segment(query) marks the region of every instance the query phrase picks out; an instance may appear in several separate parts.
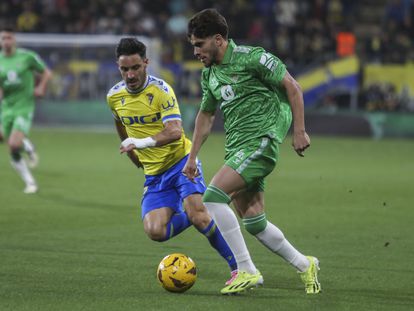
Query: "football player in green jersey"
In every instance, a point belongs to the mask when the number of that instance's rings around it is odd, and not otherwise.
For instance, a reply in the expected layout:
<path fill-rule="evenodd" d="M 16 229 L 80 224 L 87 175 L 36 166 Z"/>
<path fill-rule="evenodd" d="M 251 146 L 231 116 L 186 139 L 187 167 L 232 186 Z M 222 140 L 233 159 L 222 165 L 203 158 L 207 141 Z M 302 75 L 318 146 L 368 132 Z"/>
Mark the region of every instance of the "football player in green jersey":
<path fill-rule="evenodd" d="M 206 206 L 213 217 L 234 254 L 238 265 L 238 274 L 222 290 L 222 294 L 231 294 L 259 284 L 264 280 L 252 261 L 240 230 L 237 219 L 228 204 L 232 201 L 247 231 L 253 235 L 266 247 L 283 258 L 298 270 L 305 285 L 306 294 L 320 293 L 320 285 L 317 278 L 319 263 L 316 257 L 303 255 L 289 243 L 280 229 L 266 219 L 264 204 L 264 179 L 275 167 L 279 157 L 279 147 L 287 133 L 293 117 L 293 147 L 299 156 L 303 156 L 305 151 L 310 145 L 310 139 L 305 130 L 303 95 L 299 85 L 286 69 L 282 61 L 261 47 L 239 46 L 232 40 L 228 38 L 228 27 L 225 18 L 214 9 L 206 9 L 194 15 L 188 23 L 188 38 L 194 49 L 194 54 L 204 65 L 201 82 L 203 94 L 200 109 L 196 119 L 191 152 L 183 172 L 189 179 L 197 177 L 196 160 L 197 154 L 211 130 L 216 109 L 220 109 L 223 115 L 226 138 L 224 166 L 215 174 L 203 197 Z"/>
<path fill-rule="evenodd" d="M 11 28 L 6 28 L 1 31 L 0 37 L 2 49 L 0 56 L 0 87 L 3 96 L 2 101 L 2 113 L 1 118 L 2 130 L 4 138 L 7 143 L 12 158 L 11 163 L 26 184 L 24 191 L 26 193 L 34 193 L 38 191 L 38 186 L 26 162 L 22 157 L 21 151 L 30 147 L 34 153 L 33 147 L 26 138 L 30 130 L 34 111 L 34 97 L 40 97 L 45 94 L 47 84 L 51 77 L 50 71 L 36 53 L 25 49 L 17 48 L 15 34 Z M 36 85 L 34 74 L 39 73 Z"/>
<path fill-rule="evenodd" d="M 28 158 L 27 159 L 27 164 L 30 168 L 34 168 L 38 165 L 39 159 L 34 145 L 28 137 L 24 137 L 23 140 L 23 149 L 25 153 L 27 153 Z M 0 90 L 0 143 L 4 143 L 4 137 L 2 129 L 1 118 L 1 104 L 2 96 L 1 87 Z"/>

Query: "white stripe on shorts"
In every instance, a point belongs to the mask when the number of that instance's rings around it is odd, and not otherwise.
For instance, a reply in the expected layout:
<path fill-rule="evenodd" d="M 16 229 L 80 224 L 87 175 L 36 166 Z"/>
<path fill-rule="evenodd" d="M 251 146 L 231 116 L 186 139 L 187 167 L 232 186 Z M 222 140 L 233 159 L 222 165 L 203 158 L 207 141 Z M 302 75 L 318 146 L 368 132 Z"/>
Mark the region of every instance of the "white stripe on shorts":
<path fill-rule="evenodd" d="M 237 168 L 236 172 L 239 174 L 241 174 L 251 162 L 253 160 L 257 158 L 261 155 L 268 144 L 269 142 L 269 138 L 265 137 L 264 137 L 261 142 L 260 147 L 250 156 Z"/>

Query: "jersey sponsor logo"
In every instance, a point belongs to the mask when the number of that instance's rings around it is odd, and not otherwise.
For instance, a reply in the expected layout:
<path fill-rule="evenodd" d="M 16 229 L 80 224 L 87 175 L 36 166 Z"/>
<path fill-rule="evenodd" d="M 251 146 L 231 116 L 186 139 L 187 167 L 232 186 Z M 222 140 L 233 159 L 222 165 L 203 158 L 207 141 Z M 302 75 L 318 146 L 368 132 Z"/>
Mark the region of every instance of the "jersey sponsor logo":
<path fill-rule="evenodd" d="M 120 117 L 121 122 L 125 125 L 142 124 L 146 124 L 155 122 L 161 119 L 161 113 L 157 112 L 159 113 L 149 115 L 139 116 L 124 116 Z"/>
<path fill-rule="evenodd" d="M 171 97 L 171 100 L 167 100 L 167 102 L 162 104 L 162 108 L 165 110 L 169 110 L 173 108 L 174 108 L 176 101 L 174 97 Z"/>
<path fill-rule="evenodd" d="M 273 72 L 274 71 L 276 67 L 278 62 L 277 61 L 270 53 L 263 53 L 261 56 L 261 57 L 259 62 L 271 71 Z"/>
<path fill-rule="evenodd" d="M 235 96 L 235 94 L 231 86 L 232 85 L 226 85 L 221 88 L 221 93 L 222 97 L 225 101 L 229 101 L 233 99 Z"/>

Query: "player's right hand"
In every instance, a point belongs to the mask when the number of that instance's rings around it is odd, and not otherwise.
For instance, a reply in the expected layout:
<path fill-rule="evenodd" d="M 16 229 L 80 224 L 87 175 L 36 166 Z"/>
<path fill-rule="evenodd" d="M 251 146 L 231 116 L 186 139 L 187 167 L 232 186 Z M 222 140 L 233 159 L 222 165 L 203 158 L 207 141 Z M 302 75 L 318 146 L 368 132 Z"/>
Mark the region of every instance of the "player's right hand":
<path fill-rule="evenodd" d="M 44 97 L 46 92 L 46 91 L 45 87 L 39 86 L 38 86 L 34 88 L 34 96 L 38 98 Z"/>
<path fill-rule="evenodd" d="M 297 154 L 301 157 L 304 157 L 304 153 L 306 149 L 310 146 L 310 139 L 307 133 L 305 132 L 301 132 L 299 133 L 295 133 L 293 134 L 292 145 Z"/>

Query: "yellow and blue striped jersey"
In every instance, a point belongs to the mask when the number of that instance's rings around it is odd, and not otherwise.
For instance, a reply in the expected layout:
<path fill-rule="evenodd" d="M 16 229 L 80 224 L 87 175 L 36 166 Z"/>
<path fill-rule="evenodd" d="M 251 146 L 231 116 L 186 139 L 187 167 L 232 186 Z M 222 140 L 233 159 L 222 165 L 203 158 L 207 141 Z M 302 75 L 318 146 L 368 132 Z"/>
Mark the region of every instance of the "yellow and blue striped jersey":
<path fill-rule="evenodd" d="M 138 138 L 143 138 L 154 135 L 160 132 L 164 129 L 164 123 L 173 120 L 181 120 L 181 116 L 177 99 L 171 86 L 161 79 L 148 75 L 145 83 L 142 89 L 136 93 L 129 93 L 123 80 L 111 88 L 107 95 L 107 102 L 113 114 L 115 119 L 121 121 L 124 126 L 129 137 Z M 145 175 L 156 175 L 165 171 L 178 162 L 191 151 L 191 142 L 185 135 L 183 131 L 180 139 L 162 146 L 135 150 L 144 168 Z"/>

